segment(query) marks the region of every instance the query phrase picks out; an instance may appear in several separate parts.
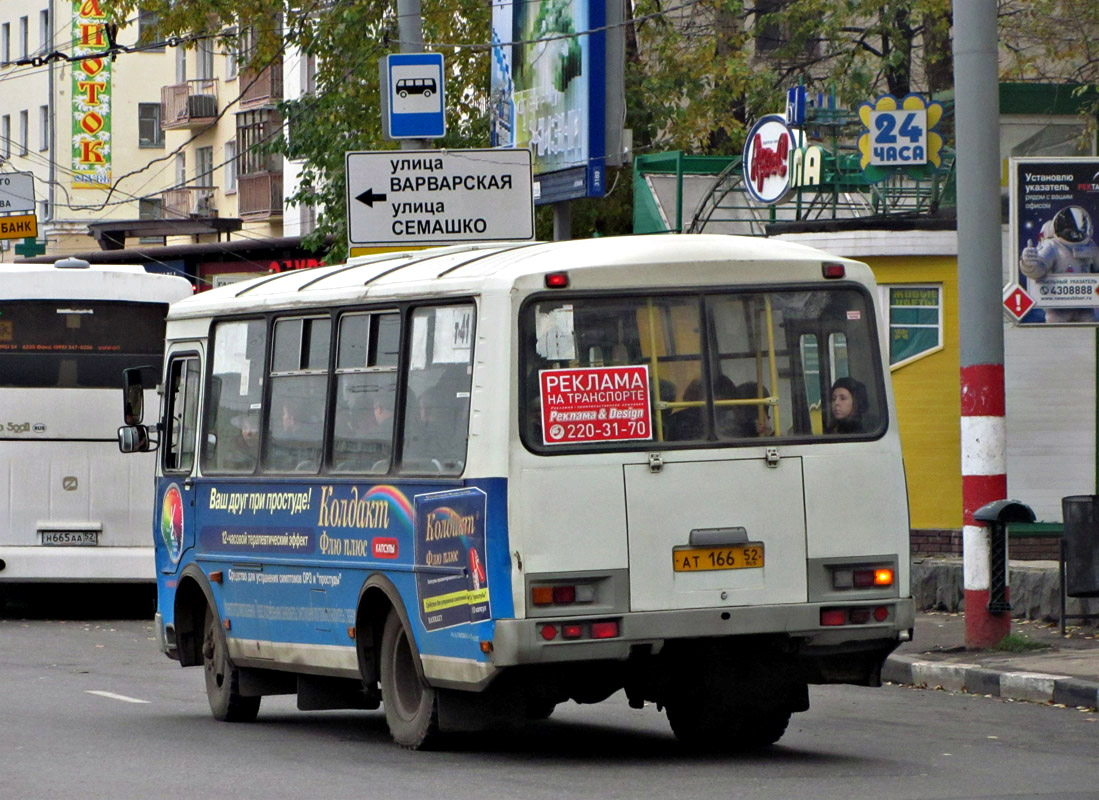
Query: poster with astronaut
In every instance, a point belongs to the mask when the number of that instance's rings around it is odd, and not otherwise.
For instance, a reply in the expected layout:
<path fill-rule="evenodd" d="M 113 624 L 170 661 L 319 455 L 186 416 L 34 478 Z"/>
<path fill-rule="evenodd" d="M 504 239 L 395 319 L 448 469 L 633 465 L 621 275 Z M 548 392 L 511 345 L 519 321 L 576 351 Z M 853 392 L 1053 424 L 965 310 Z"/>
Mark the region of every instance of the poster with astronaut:
<path fill-rule="evenodd" d="M 1099 324 L 1099 246 L 1095 241 L 1095 226 L 1099 220 L 1099 158 L 1015 158 L 1011 159 L 1011 257 L 1016 281 L 1033 303 L 1029 311 L 1017 321 L 1021 324 Z"/>

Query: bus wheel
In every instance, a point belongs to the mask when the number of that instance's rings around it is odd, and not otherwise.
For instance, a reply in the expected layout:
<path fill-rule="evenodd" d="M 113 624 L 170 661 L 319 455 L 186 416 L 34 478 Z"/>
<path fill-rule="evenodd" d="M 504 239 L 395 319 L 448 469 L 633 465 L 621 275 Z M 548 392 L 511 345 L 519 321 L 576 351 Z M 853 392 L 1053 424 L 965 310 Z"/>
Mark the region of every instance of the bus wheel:
<path fill-rule="evenodd" d="M 402 747 L 413 749 L 428 749 L 439 739 L 438 716 L 438 702 L 436 692 L 422 681 L 416 669 L 413 645 L 396 611 L 391 609 L 385 623 L 381 646 L 380 681 L 386 721 L 392 737 Z"/>
<path fill-rule="evenodd" d="M 207 696 L 213 715 L 217 720 L 232 722 L 250 722 L 256 719 L 262 697 L 247 697 L 239 694 L 239 673 L 228 658 L 226 639 L 215 610 L 207 605 L 204 626 L 202 651 Z"/>
<path fill-rule="evenodd" d="M 767 709 L 728 708 L 687 700 L 681 700 L 667 705 L 667 714 L 672 730 L 678 740 L 689 747 L 707 751 L 737 751 L 764 747 L 776 743 L 785 732 L 790 718 L 790 711 Z"/>
<path fill-rule="evenodd" d="M 781 738 L 786 730 L 790 719 L 791 713 L 787 711 L 768 709 L 759 709 L 752 712 L 744 714 L 739 720 L 737 735 L 737 746 L 742 749 L 751 749 L 765 747 L 773 744 Z"/>

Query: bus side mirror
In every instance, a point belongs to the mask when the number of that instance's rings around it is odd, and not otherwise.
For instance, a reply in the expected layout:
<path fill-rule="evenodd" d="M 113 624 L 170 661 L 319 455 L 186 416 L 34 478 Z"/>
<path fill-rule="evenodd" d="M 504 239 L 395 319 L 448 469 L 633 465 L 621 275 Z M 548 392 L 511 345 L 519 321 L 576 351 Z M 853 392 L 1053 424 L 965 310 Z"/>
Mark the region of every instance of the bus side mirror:
<path fill-rule="evenodd" d="M 124 421 L 127 426 L 137 426 L 141 424 L 143 415 L 144 387 L 142 383 L 140 368 L 129 368 L 123 370 L 123 389 Z"/>
<path fill-rule="evenodd" d="M 150 440 L 148 426 L 138 424 L 121 426 L 118 430 L 118 443 L 121 453 L 149 452 L 152 448 Z"/>

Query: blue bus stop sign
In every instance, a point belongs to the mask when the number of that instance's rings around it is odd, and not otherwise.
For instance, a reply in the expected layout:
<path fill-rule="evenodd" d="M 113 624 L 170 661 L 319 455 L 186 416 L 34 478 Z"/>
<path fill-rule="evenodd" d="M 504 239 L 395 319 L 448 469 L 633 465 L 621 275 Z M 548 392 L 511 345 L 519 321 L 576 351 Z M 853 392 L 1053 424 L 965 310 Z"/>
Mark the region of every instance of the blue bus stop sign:
<path fill-rule="evenodd" d="M 438 138 L 445 135 L 445 100 L 442 53 L 400 53 L 386 56 L 382 73 L 383 120 L 386 138 L 392 139 L 413 138 Z"/>

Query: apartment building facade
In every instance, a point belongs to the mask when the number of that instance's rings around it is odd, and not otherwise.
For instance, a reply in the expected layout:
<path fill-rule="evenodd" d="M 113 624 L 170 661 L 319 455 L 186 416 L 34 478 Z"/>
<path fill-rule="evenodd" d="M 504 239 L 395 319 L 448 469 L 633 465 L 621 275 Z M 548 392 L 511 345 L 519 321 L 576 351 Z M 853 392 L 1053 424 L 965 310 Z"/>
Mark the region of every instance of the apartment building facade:
<path fill-rule="evenodd" d="M 203 263 L 187 260 L 192 277 L 208 285 L 215 275 L 250 273 L 282 263 L 309 263 L 297 242 L 314 225 L 312 210 L 285 209 L 297 166 L 265 150 L 264 145 L 282 133 L 283 125 L 277 106 L 287 88 L 294 94 L 309 90 L 312 70 L 298 55 L 283 55 L 257 71 L 239 70 L 236 52 L 247 43 L 247 36 L 139 44 L 155 20 L 143 13 L 119 29 L 115 43 L 109 39 L 104 0 L 7 0 L 0 11 L 0 171 L 33 173 L 40 244 L 48 257 L 143 248 L 172 263 L 171 252 L 158 249 L 206 245 Z M 18 258 L 10 241 L 0 246 L 0 264 Z M 255 242 L 278 243 L 256 256 Z M 248 258 L 235 253 L 241 243 L 252 244 Z"/>

